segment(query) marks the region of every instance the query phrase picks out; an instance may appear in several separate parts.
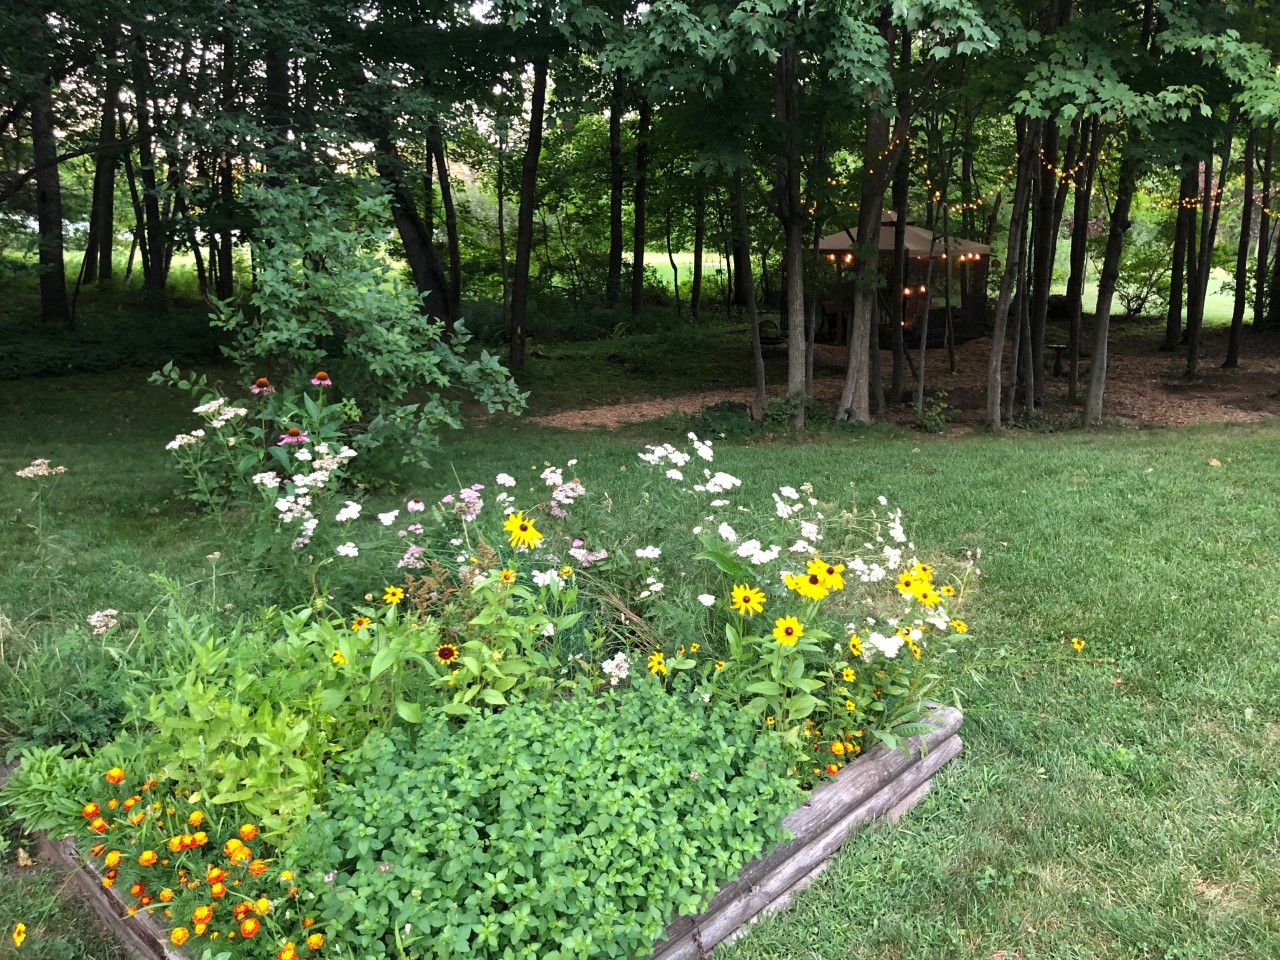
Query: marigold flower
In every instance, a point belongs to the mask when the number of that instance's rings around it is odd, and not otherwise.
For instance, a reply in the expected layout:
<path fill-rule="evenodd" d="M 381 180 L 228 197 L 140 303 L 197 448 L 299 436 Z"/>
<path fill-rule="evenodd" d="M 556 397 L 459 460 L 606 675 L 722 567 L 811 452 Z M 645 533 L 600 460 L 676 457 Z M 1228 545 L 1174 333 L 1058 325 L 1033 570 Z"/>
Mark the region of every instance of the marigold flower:
<path fill-rule="evenodd" d="M 845 747 L 843 741 L 835 740 L 830 745 L 830 749 L 833 755 L 838 756 L 842 756 L 845 752 Z"/>
<path fill-rule="evenodd" d="M 106 847 L 105 843 L 99 843 L 94 845 L 90 849 L 90 855 L 94 857 L 101 856 Z"/>
<path fill-rule="evenodd" d="M 226 856 L 230 857 L 233 851 L 239 848 L 243 843 L 238 837 L 234 837 L 225 842 L 223 848 L 223 852 Z"/>
<path fill-rule="evenodd" d="M 370 625 L 372 619 L 366 616 L 358 616 L 352 620 L 351 627 L 351 631 L 358 631 Z"/>
<path fill-rule="evenodd" d="M 839 764 L 832 763 L 827 765 L 826 771 L 829 775 L 834 776 L 839 772 L 840 768 Z"/>
<path fill-rule="evenodd" d="M 136 881 L 130 886 L 129 891 L 131 895 L 137 897 L 142 895 L 145 891 L 145 885 L 140 881 Z"/>
<path fill-rule="evenodd" d="M 156 851 L 149 849 L 143 851 L 139 856 L 138 861 L 140 866 L 147 867 L 155 865 L 159 859 Z"/>
<path fill-rule="evenodd" d="M 228 874 L 227 870 L 211 865 L 207 868 L 206 879 L 211 884 L 222 880 L 226 878 Z"/>
<path fill-rule="evenodd" d="M 444 643 L 437 646 L 435 653 L 436 659 L 444 665 L 448 665 L 457 660 L 460 654 L 459 650 L 455 645 L 448 643 Z"/>
<path fill-rule="evenodd" d="M 174 891 L 170 888 L 166 887 L 166 888 L 161 889 L 158 895 L 160 902 L 164 903 L 168 903 L 172 901 L 174 896 Z"/>
<path fill-rule="evenodd" d="M 196 936 L 202 936 L 206 931 L 208 924 L 206 923 L 196 923 L 193 928 Z"/>
<path fill-rule="evenodd" d="M 405 594 L 402 588 L 394 586 L 387 586 L 384 591 L 384 595 L 383 599 L 386 604 L 395 605 L 401 602 L 404 598 Z"/>
<path fill-rule="evenodd" d="M 248 868 L 249 875 L 256 877 L 263 875 L 269 866 L 265 860 L 255 859 L 250 864 Z"/>
<path fill-rule="evenodd" d="M 99 815 L 101 809 L 97 803 L 89 802 L 82 807 L 82 814 L 85 819 L 91 819 Z"/>
<path fill-rule="evenodd" d="M 296 951 L 296 946 L 292 941 L 288 941 L 282 949 L 276 954 L 276 960 L 296 960 L 297 956 Z"/>
<path fill-rule="evenodd" d="M 765 595 L 760 589 L 743 584 L 736 584 L 732 587 L 730 606 L 742 616 L 761 612 L 765 601 Z"/>
<path fill-rule="evenodd" d="M 203 831 L 196 831 L 192 836 L 192 846 L 199 847 L 205 845 L 208 841 L 207 833 Z"/>
<path fill-rule="evenodd" d="M 655 651 L 649 656 L 647 665 L 650 673 L 654 675 L 665 675 L 669 672 L 664 660 L 664 654 L 660 651 Z"/>
<path fill-rule="evenodd" d="M 251 938 L 255 936 L 261 928 L 261 922 L 255 917 L 249 917 L 242 920 L 239 927 L 240 935 L 245 938 Z"/>
<path fill-rule="evenodd" d="M 125 810 L 129 811 L 141 801 L 141 796 L 136 795 L 126 799 L 123 804 Z"/>
<path fill-rule="evenodd" d="M 180 926 L 174 929 L 170 935 L 170 939 L 173 944 L 177 946 L 181 946 L 187 942 L 190 937 L 190 933 L 186 927 Z"/>
<path fill-rule="evenodd" d="M 192 915 L 193 924 L 206 924 L 211 921 L 213 914 L 213 907 L 209 905 L 200 905 L 195 908 Z"/>
<path fill-rule="evenodd" d="M 775 639 L 781 646 L 795 646 L 798 640 L 803 636 L 804 630 L 803 626 L 794 615 L 775 620 L 775 627 L 772 632 Z"/>
<path fill-rule="evenodd" d="M 188 824 L 194 827 L 200 826 L 205 821 L 205 816 L 200 810 L 194 810 L 189 815 L 187 819 Z"/>
<path fill-rule="evenodd" d="M 259 830 L 258 825 L 251 823 L 245 823 L 240 826 L 238 832 L 241 839 L 245 841 L 250 841 L 254 839 L 258 836 Z"/>
<path fill-rule="evenodd" d="M 324 945 L 324 935 L 320 933 L 314 933 L 309 935 L 306 941 L 307 949 L 314 950 L 318 950 Z"/>
<path fill-rule="evenodd" d="M 148 907 L 152 903 L 153 899 L 150 895 L 144 895 L 140 897 L 139 906 L 144 907 Z"/>
<path fill-rule="evenodd" d="M 543 534 L 536 529 L 532 518 L 525 518 L 522 511 L 518 511 L 509 515 L 504 523 L 504 530 L 509 536 L 511 544 L 514 548 L 532 549 L 536 547 L 543 538 Z"/>
<path fill-rule="evenodd" d="M 109 875 L 102 878 L 101 885 L 105 888 L 110 888 L 114 885 L 115 881 L 115 877 Z"/>
<path fill-rule="evenodd" d="M 110 798 L 107 803 L 108 809 L 113 810 L 117 809 L 119 805 L 119 801 L 115 798 Z"/>
<path fill-rule="evenodd" d="M 104 864 L 109 868 L 117 868 L 122 858 L 122 852 L 118 850 L 112 850 L 107 853 L 104 859 Z"/>
<path fill-rule="evenodd" d="M 107 823 L 102 817 L 96 817 L 89 823 L 89 829 L 93 832 L 100 834 L 105 833 L 108 827 Z"/>
<path fill-rule="evenodd" d="M 211 884 L 209 894 L 215 898 L 221 898 L 226 895 L 227 890 L 225 885 L 222 881 L 218 881 Z"/>
<path fill-rule="evenodd" d="M 109 783 L 118 784 L 124 780 L 125 776 L 125 771 L 119 767 L 113 767 L 108 770 L 104 776 Z"/>
<path fill-rule="evenodd" d="M 280 880 L 288 882 L 293 880 L 294 876 L 291 871 L 286 869 L 281 872 L 280 876 Z"/>
<path fill-rule="evenodd" d="M 271 910 L 271 901 L 265 897 L 261 897 L 255 901 L 254 905 L 255 909 L 259 915 L 264 916 L 268 914 Z"/>
<path fill-rule="evenodd" d="M 303 918 L 302 925 L 304 929 L 313 926 L 315 923 L 315 918 L 310 916 Z"/>

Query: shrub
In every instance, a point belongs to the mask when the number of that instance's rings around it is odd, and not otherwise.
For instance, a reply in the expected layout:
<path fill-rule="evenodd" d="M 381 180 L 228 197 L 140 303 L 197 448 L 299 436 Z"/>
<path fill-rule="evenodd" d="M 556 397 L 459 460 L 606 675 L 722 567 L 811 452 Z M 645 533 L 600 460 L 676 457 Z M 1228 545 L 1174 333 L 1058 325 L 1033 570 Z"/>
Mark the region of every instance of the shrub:
<path fill-rule="evenodd" d="M 648 682 L 620 695 L 520 706 L 455 727 L 439 712 L 426 719 L 413 740 L 401 734 L 369 740 L 358 758 L 339 768 L 329 802 L 312 819 L 294 856 L 309 866 L 306 886 L 319 890 L 318 913 L 334 941 L 358 956 L 517 958 L 643 956 L 675 913 L 693 914 L 750 859 L 782 837 L 780 822 L 798 798 L 787 778 L 779 743 L 731 707 L 690 695 L 668 696 Z"/>

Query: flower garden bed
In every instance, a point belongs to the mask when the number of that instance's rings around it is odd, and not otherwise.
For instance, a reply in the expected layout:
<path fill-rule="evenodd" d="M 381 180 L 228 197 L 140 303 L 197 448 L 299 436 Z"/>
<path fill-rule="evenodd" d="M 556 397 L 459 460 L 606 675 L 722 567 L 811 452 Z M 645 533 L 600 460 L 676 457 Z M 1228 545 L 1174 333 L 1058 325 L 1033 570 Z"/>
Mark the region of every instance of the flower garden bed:
<path fill-rule="evenodd" d="M 874 749 L 847 766 L 836 778 L 819 784 L 804 803 L 785 818 L 784 826 L 791 839 L 747 864 L 736 879 L 725 885 L 699 915 L 673 920 L 647 960 L 688 960 L 705 956 L 717 945 L 734 940 L 757 918 L 786 907 L 793 896 L 824 871 L 828 860 L 845 841 L 878 820 L 896 819 L 921 800 L 929 790 L 934 774 L 962 751 L 960 710 L 933 704 L 923 721 L 936 727 L 932 732 L 911 738 L 903 750 Z M 165 932 L 147 912 L 128 915 L 128 904 L 115 888 L 102 887 L 100 874 L 78 854 L 72 839 L 56 840 L 41 835 L 38 847 L 39 856 L 67 873 L 70 882 L 109 931 L 135 960 L 183 960 L 183 955 L 173 949 Z"/>

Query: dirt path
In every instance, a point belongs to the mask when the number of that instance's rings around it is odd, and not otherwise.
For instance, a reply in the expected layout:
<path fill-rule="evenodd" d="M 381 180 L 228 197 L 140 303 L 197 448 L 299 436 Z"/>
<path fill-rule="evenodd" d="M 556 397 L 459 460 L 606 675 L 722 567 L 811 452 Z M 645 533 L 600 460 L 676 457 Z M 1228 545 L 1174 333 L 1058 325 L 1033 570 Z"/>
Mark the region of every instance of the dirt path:
<path fill-rule="evenodd" d="M 1204 352 L 1196 379 L 1185 378 L 1185 353 L 1160 353 L 1154 348 L 1160 332 L 1151 327 L 1149 339 L 1123 338 L 1110 348 L 1104 415 L 1127 423 L 1175 426 L 1206 422 L 1254 422 L 1280 416 L 1280 335 L 1246 334 L 1240 366 L 1227 371 L 1220 366 L 1226 347 L 1226 331 L 1213 331 L 1204 338 Z M 608 428 L 651 420 L 673 412 L 693 414 L 708 405 L 726 401 L 750 403 L 754 393 L 750 387 L 699 392 L 673 397 L 644 399 L 529 418 L 532 423 L 570 429 Z M 991 342 L 987 338 L 962 345 L 956 350 L 956 374 L 948 373 L 945 351 L 931 351 L 926 372 L 929 389 L 946 389 L 946 403 L 955 409 L 950 418 L 953 426 L 975 426 L 985 418 L 986 368 Z M 845 348 L 819 344 L 815 349 L 815 396 L 833 409 L 840 395 Z M 1054 420 L 1078 417 L 1079 405 L 1068 403 L 1066 380 L 1048 375 L 1046 415 Z M 895 408 L 887 419 L 907 426 L 915 421 L 910 413 Z M 887 372 L 891 356 L 882 353 L 883 369 Z M 781 386 L 773 386 L 770 395 L 781 394 Z"/>

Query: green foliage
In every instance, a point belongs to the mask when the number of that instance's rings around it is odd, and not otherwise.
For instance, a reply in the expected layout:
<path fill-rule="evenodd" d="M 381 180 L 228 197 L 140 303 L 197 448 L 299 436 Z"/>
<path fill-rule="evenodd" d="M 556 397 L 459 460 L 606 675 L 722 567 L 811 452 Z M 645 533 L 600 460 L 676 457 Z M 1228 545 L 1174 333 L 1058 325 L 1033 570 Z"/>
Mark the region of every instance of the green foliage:
<path fill-rule="evenodd" d="M 796 802 L 777 740 L 724 704 L 707 705 L 697 696 L 668 695 L 648 684 L 619 695 L 521 706 L 456 727 L 437 711 L 427 715 L 415 736 L 374 737 L 334 774 L 341 782 L 299 837 L 298 861 L 308 863 L 311 886 L 321 892 L 317 911 L 335 943 L 359 956 L 538 958 L 643 956 L 674 914 L 693 914 L 748 860 L 781 838 L 780 820 Z"/>
<path fill-rule="evenodd" d="M 90 758 L 70 755 L 62 744 L 47 747 L 21 750 L 22 762 L 11 772 L 0 796 L 0 800 L 14 819 L 22 821 L 29 830 L 46 830 L 58 835 L 72 831 L 82 825 L 80 798 L 89 795 L 100 771 Z"/>
<path fill-rule="evenodd" d="M 957 410 L 945 401 L 949 392 L 944 389 L 937 389 L 929 393 L 925 398 L 923 407 L 917 411 L 917 423 L 921 429 L 928 433 L 940 433 L 945 432 L 952 416 Z"/>
<path fill-rule="evenodd" d="M 245 200 L 255 211 L 255 283 L 248 295 L 214 319 L 214 325 L 232 333 L 233 343 L 224 350 L 248 380 L 268 373 L 282 382 L 324 369 L 362 413 L 361 431 L 350 441 L 361 452 L 392 442 L 402 462 L 424 462 L 441 426 L 460 427 L 458 390 L 493 410 L 519 411 L 525 401 L 496 357 L 484 350 L 473 360 L 464 353 L 469 337 L 460 325 L 446 339 L 442 323 L 423 317 L 419 298 L 383 255 L 384 219 L 389 199 L 369 183 L 335 181 L 323 187 L 298 183 L 281 186 L 246 185 Z"/>

